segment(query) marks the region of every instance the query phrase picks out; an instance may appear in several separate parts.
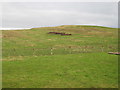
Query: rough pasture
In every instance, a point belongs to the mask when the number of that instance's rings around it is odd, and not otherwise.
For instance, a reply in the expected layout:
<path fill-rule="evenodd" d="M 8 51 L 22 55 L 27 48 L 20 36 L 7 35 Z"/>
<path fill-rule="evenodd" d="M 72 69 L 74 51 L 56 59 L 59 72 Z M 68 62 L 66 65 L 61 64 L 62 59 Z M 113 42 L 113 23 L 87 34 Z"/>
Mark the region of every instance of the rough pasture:
<path fill-rule="evenodd" d="M 2 80 L 3 88 L 117 88 L 118 86 L 118 55 L 108 54 L 108 52 L 118 52 L 118 30 L 117 28 L 113 28 L 94 26 L 69 25 L 54 27 L 35 28 L 28 30 L 24 30 L 2 31 L 3 38 L 2 43 L 2 56 L 3 54 L 2 61 L 3 75 Z M 60 36 L 61 34 L 56 35 L 53 34 L 57 32 L 57 33 L 72 34 L 71 36 Z M 52 33 L 48 34 L 46 34 L 50 32 Z"/>

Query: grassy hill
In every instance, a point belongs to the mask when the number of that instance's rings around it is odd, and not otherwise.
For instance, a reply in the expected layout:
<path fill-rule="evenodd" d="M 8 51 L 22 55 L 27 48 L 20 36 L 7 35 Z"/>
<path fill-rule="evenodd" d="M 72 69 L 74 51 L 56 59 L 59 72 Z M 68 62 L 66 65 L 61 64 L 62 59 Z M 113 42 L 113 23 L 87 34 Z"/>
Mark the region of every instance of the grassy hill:
<path fill-rule="evenodd" d="M 117 79 L 118 81 L 117 74 L 117 65 L 118 59 L 117 61 L 118 56 L 114 55 L 106 54 L 109 52 L 116 52 L 118 49 L 118 44 L 117 46 L 118 40 L 118 29 L 116 28 L 112 28 L 97 26 L 91 26 L 71 25 L 65 25 L 61 26 L 53 27 L 33 28 L 29 30 L 12 30 L 2 31 L 3 39 L 2 43 L 3 63 L 3 87 L 6 88 L 14 87 L 21 88 L 19 87 L 28 88 L 53 88 L 57 87 L 62 88 L 73 88 L 77 87 L 84 88 L 103 88 L 110 87 L 114 88 L 117 87 Z M 53 34 L 48 34 L 48 32 L 56 32 L 69 33 L 73 35 L 68 36 L 64 36 Z"/>

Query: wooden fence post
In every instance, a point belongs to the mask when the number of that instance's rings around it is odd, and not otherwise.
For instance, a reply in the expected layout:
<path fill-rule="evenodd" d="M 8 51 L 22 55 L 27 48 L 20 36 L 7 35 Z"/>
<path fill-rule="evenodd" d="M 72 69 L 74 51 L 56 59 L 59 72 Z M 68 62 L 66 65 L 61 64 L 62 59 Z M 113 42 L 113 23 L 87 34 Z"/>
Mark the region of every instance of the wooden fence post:
<path fill-rule="evenodd" d="M 53 48 L 51 48 L 51 55 L 53 55 Z"/>

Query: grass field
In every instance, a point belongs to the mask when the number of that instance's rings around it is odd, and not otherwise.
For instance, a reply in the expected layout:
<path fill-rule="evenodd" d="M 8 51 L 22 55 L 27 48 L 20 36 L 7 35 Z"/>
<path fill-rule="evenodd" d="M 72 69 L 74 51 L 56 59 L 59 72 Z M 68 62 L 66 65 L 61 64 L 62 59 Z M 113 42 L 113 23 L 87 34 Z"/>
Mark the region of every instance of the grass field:
<path fill-rule="evenodd" d="M 118 86 L 118 56 L 116 55 L 111 55 L 106 53 L 110 52 L 114 52 L 118 51 L 118 29 L 116 28 L 112 28 L 96 26 L 92 26 L 70 25 L 62 25 L 64 26 L 52 27 L 35 28 L 28 30 L 12 30 L 2 31 L 2 48 L 3 58 L 2 56 L 3 62 L 3 88 L 58 88 L 117 88 Z M 56 32 L 61 32 L 70 33 L 73 35 L 69 36 L 65 36 L 50 34 L 46 34 L 51 31 Z"/>

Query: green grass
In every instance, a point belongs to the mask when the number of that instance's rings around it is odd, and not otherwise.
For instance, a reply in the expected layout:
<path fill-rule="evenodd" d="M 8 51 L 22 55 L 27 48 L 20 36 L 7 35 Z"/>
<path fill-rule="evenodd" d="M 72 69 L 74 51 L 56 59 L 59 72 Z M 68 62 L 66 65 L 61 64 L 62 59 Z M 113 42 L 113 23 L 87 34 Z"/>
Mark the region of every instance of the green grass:
<path fill-rule="evenodd" d="M 118 83 L 118 72 L 117 74 L 118 68 L 118 56 L 116 55 L 111 55 L 106 53 L 111 52 L 116 52 L 118 49 L 117 42 L 118 44 L 118 29 L 116 28 L 110 28 L 98 26 L 90 26 L 72 25 L 68 25 L 64 26 L 53 27 L 35 28 L 29 30 L 25 30 L 19 31 L 21 30 L 7 31 L 2 31 L 3 37 L 2 54 L 3 52 L 3 88 L 11 88 L 9 87 L 16 88 L 117 88 Z M 47 34 L 47 33 L 52 31 L 69 33 L 73 34 L 70 36 L 66 36 Z M 52 47 L 52 52 L 51 50 Z"/>

